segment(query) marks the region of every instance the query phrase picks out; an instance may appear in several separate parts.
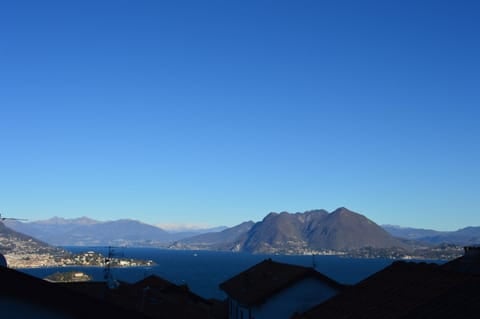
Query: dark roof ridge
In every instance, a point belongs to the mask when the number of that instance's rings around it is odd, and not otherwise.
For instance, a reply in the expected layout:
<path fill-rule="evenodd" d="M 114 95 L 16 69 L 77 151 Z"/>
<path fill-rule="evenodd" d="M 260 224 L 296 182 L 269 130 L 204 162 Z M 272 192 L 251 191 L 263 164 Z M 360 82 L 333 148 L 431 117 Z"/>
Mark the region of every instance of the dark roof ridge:
<path fill-rule="evenodd" d="M 69 289 L 65 285 L 50 282 L 43 280 L 11 268 L 0 267 L 0 276 L 2 284 L 2 294 L 27 304 L 32 304 L 76 318 L 102 318 L 106 317 L 125 318 L 147 318 L 142 314 L 133 310 L 124 308 L 109 302 L 99 303 L 97 299 L 89 295 L 85 294 Z"/>
<path fill-rule="evenodd" d="M 336 289 L 342 289 L 344 286 L 330 278 L 309 267 L 273 261 L 270 257 L 262 261 L 224 282 L 220 284 L 220 288 L 226 292 L 231 297 L 244 304 L 261 304 L 271 296 L 305 278 L 314 278 L 323 282 L 329 286 Z"/>

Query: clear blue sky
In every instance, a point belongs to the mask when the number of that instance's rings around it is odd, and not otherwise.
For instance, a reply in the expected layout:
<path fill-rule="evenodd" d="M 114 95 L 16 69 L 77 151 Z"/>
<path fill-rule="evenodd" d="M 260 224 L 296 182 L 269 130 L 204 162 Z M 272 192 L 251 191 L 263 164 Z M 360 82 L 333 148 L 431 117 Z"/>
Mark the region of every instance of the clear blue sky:
<path fill-rule="evenodd" d="M 231 226 L 246 220 L 259 221 L 270 211 L 302 211 L 318 208 L 332 210 L 343 205 L 377 222 L 449 230 L 480 223 L 480 1 L 354 1 L 194 1 L 84 1 L 16 1 L 0 3 L 0 210 L 6 215 L 34 220 L 58 216 L 70 218 L 84 215 L 103 220 L 134 218 L 149 223 L 183 223 Z"/>

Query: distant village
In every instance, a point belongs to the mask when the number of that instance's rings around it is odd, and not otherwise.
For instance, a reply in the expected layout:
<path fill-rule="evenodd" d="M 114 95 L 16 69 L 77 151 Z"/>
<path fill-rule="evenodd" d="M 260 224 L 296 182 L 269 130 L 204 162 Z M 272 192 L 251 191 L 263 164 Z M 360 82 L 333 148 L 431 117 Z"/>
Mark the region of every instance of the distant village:
<path fill-rule="evenodd" d="M 284 248 L 274 248 L 262 253 L 276 255 L 300 255 L 323 256 L 337 256 L 347 258 L 387 259 L 398 260 L 450 260 L 461 256 L 463 252 L 463 246 L 452 244 L 446 244 L 433 247 L 419 247 L 412 250 L 408 250 L 396 247 L 386 248 L 362 247 L 364 248 L 338 250 L 330 249 L 324 249 L 320 250 L 305 248 L 294 248 L 290 247 Z M 176 244 L 164 248 L 168 249 L 185 250 L 203 250 L 195 245 Z"/>
<path fill-rule="evenodd" d="M 56 254 L 40 252 L 39 253 L 31 252 L 17 252 L 5 254 L 11 268 L 27 268 L 50 267 L 86 266 L 92 266 L 103 267 L 107 262 L 112 267 L 141 267 L 153 266 L 155 263 L 151 260 L 141 260 L 130 258 L 123 258 L 113 257 L 109 258 L 96 252 L 90 251 L 74 254 L 67 253 L 63 254 Z"/>
<path fill-rule="evenodd" d="M 74 254 L 63 252 L 52 252 L 41 249 L 33 252 L 31 248 L 27 250 L 22 250 L 22 247 L 17 247 L 16 251 L 5 254 L 11 268 L 63 267 L 68 266 L 98 266 L 103 267 L 107 258 L 111 267 L 140 267 L 153 266 L 155 263 L 151 260 L 141 260 L 130 258 L 124 258 L 114 257 L 108 258 L 96 252 L 90 251 Z M 455 245 L 446 245 L 432 249 L 432 248 L 410 252 L 401 249 L 391 248 L 376 249 L 368 247 L 360 249 L 339 251 L 335 250 L 313 250 L 309 249 L 297 250 L 276 250 L 271 254 L 296 255 L 338 256 L 346 258 L 368 258 L 373 259 L 377 258 L 399 260 L 450 260 L 461 256 L 463 251 L 463 247 Z"/>

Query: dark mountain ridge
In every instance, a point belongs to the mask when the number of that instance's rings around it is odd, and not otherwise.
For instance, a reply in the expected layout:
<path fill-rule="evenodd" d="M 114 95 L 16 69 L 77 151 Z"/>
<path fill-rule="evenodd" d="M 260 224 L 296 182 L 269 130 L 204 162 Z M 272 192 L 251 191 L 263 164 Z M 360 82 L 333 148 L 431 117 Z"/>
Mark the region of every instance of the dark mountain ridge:
<path fill-rule="evenodd" d="M 242 250 L 250 252 L 266 252 L 300 250 L 348 250 L 369 247 L 376 248 L 405 247 L 404 243 L 394 238 L 379 226 L 364 216 L 341 207 L 331 213 L 321 210 L 290 214 L 286 212 L 267 215 L 262 222 L 257 223 L 249 232 L 244 242 L 240 243 Z"/>
<path fill-rule="evenodd" d="M 368 247 L 373 248 L 404 248 L 408 246 L 405 242 L 394 238 L 379 226 L 364 216 L 342 207 L 330 213 L 323 209 L 308 211 L 303 213 L 273 212 L 268 214 L 262 221 L 255 223 L 242 224 L 219 233 L 197 236 L 179 241 L 173 246 L 179 248 L 191 248 L 196 249 L 207 246 L 212 249 L 250 252 L 255 253 L 306 253 L 310 251 L 335 250 L 335 251 L 356 249 Z"/>
<path fill-rule="evenodd" d="M 251 221 L 220 231 L 200 234 L 184 233 L 169 233 L 161 228 L 130 219 L 102 222 L 86 217 L 67 219 L 56 217 L 48 220 L 35 222 L 22 222 L 11 220 L 5 221 L 5 224 L 17 231 L 36 238 L 51 245 L 64 246 L 98 246 L 117 245 L 161 247 L 169 247 L 181 249 L 199 249 L 240 251 L 256 253 L 284 253 L 299 254 L 320 251 L 344 251 L 369 248 L 376 249 L 421 247 L 422 243 L 430 245 L 437 245 L 441 243 L 453 243 L 463 245 L 480 244 L 480 227 L 468 227 L 455 232 L 439 232 L 428 230 L 405 229 L 394 226 L 381 227 L 362 215 L 341 207 L 330 213 L 323 209 L 307 211 L 302 213 L 272 212 L 265 216 L 262 221 L 255 223 Z"/>

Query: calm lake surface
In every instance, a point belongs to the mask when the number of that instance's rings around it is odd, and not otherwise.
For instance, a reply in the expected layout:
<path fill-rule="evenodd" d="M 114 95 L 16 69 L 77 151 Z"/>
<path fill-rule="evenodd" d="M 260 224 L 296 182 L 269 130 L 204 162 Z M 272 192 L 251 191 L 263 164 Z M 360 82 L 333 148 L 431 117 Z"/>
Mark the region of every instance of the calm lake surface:
<path fill-rule="evenodd" d="M 225 294 L 218 288 L 219 284 L 237 274 L 267 258 L 271 258 L 275 261 L 311 267 L 314 261 L 318 271 L 342 283 L 349 284 L 356 283 L 391 264 L 393 261 L 389 259 L 359 259 L 343 258 L 336 256 L 310 256 L 258 255 L 239 253 L 204 251 L 190 251 L 168 250 L 152 248 L 116 248 L 115 253 L 121 257 L 151 260 L 155 261 L 157 265 L 150 267 L 118 268 L 111 268 L 115 279 L 127 282 L 134 282 L 142 279 L 147 276 L 154 274 L 178 284 L 187 284 L 192 291 L 206 298 L 214 298 L 221 299 L 225 298 Z M 93 276 L 94 280 L 102 281 L 104 272 L 103 267 L 53 267 L 47 268 L 21 269 L 24 272 L 42 278 L 58 271 L 77 270 Z M 87 251 L 95 251 L 107 255 L 107 247 L 65 247 L 66 249 L 75 253 Z"/>

